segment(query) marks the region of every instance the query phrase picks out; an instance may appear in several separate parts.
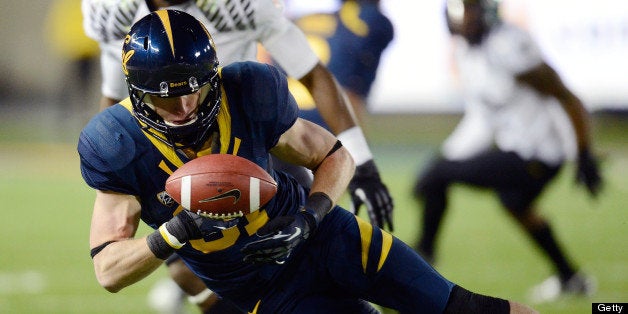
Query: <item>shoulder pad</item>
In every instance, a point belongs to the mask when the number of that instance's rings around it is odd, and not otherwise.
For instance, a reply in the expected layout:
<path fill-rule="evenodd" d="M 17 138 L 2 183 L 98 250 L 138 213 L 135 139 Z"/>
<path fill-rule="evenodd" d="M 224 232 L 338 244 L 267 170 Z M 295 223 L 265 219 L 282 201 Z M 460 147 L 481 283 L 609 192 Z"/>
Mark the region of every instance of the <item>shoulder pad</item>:
<path fill-rule="evenodd" d="M 78 149 L 83 159 L 88 160 L 93 166 L 103 170 L 115 171 L 123 168 L 134 159 L 136 148 L 136 141 L 129 126 L 137 125 L 135 119 L 126 109 L 119 105 L 107 109 L 94 117 L 81 132 L 79 140 Z"/>

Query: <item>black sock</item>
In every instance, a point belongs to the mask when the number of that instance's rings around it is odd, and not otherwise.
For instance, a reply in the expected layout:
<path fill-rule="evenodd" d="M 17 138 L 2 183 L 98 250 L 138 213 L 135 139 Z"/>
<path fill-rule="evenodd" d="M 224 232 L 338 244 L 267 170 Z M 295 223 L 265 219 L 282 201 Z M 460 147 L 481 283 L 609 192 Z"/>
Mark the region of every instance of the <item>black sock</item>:
<path fill-rule="evenodd" d="M 419 243 L 418 249 L 428 258 L 433 258 L 434 252 L 434 245 L 441 222 L 445 212 L 446 204 L 446 198 L 444 193 L 425 195 L 425 204 L 423 216 L 422 231 L 422 236 Z"/>
<path fill-rule="evenodd" d="M 573 268 L 569 263 L 558 244 L 554 236 L 550 226 L 545 222 L 541 227 L 528 231 L 536 243 L 541 247 L 543 251 L 552 261 L 559 274 L 561 281 L 567 281 L 575 272 Z"/>

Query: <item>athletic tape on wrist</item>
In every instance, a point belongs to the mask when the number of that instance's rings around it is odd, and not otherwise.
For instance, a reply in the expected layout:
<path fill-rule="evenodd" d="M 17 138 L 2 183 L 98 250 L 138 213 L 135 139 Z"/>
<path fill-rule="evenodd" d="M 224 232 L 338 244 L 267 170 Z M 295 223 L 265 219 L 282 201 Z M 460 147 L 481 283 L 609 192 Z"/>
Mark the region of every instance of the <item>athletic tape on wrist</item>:
<path fill-rule="evenodd" d="M 205 289 L 199 293 L 193 296 L 188 296 L 188 301 L 193 304 L 197 304 L 195 305 L 201 304 L 207 300 L 213 293 L 214 292 L 207 288 Z"/>
<path fill-rule="evenodd" d="M 167 229 L 163 223 L 158 229 L 161 235 L 168 244 L 169 245 L 175 249 L 179 249 L 186 243 L 181 243 L 176 237 L 169 233 Z"/>
<path fill-rule="evenodd" d="M 159 230 L 155 230 L 154 232 L 147 236 L 146 240 L 148 247 L 151 251 L 157 258 L 165 260 L 174 252 L 174 248 L 170 246 L 162 236 Z"/>
<path fill-rule="evenodd" d="M 333 206 L 333 202 L 328 195 L 322 192 L 314 192 L 308 197 L 304 205 L 303 210 L 311 214 L 315 219 L 316 226 L 320 223 L 326 214 L 330 211 Z"/>
<path fill-rule="evenodd" d="M 360 165 L 369 160 L 373 159 L 373 156 L 371 152 L 365 137 L 362 130 L 359 126 L 355 126 L 338 134 L 337 137 L 343 144 L 343 146 L 347 149 L 354 160 L 356 165 Z"/>

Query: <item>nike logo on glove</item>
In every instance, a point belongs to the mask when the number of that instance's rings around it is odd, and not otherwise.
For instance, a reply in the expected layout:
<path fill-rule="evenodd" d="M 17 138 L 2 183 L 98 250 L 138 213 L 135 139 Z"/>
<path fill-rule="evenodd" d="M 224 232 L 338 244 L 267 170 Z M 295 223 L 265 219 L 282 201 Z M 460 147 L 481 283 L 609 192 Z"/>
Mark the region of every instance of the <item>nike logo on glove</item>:
<path fill-rule="evenodd" d="M 234 198 L 233 204 L 237 203 L 241 196 L 241 191 L 237 189 L 233 189 L 228 191 L 212 197 L 206 198 L 202 200 L 199 200 L 199 203 L 203 203 L 210 202 L 230 197 Z"/>
<path fill-rule="evenodd" d="M 295 228 L 295 232 L 294 233 L 286 234 L 282 233 L 281 231 L 278 233 L 272 236 L 270 239 L 276 240 L 280 240 L 289 241 L 297 237 L 302 233 L 301 228 L 297 227 L 293 227 Z"/>

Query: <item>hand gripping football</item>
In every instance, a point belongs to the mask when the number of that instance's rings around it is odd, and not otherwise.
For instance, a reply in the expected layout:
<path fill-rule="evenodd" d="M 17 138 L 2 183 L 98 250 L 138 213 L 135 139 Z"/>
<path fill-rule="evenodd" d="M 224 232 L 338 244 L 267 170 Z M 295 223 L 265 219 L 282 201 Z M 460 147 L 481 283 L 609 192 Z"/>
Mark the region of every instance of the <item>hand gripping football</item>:
<path fill-rule="evenodd" d="M 203 216 L 215 219 L 229 219 L 239 217 L 256 211 L 263 206 L 276 194 L 277 184 L 267 171 L 256 164 L 242 157 L 226 154 L 210 154 L 192 160 L 186 163 L 169 176 L 165 184 L 166 192 L 184 208 Z"/>

